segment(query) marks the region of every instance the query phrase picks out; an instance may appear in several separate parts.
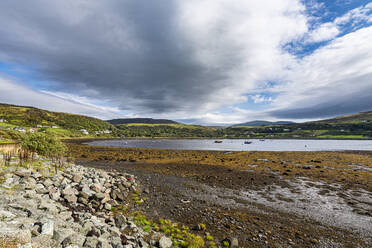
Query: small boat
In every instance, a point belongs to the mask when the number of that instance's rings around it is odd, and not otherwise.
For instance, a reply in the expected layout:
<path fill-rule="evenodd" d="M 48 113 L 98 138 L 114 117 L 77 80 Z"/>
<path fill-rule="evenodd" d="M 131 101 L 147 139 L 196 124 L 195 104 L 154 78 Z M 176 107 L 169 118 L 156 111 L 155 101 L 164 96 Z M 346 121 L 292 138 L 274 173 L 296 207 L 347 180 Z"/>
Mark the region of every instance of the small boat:
<path fill-rule="evenodd" d="M 253 142 L 249 141 L 244 141 L 244 144 L 251 144 Z"/>
<path fill-rule="evenodd" d="M 265 139 L 261 139 L 258 141 L 265 141 Z"/>
<path fill-rule="evenodd" d="M 224 141 L 220 140 L 215 140 L 214 143 L 222 143 Z"/>

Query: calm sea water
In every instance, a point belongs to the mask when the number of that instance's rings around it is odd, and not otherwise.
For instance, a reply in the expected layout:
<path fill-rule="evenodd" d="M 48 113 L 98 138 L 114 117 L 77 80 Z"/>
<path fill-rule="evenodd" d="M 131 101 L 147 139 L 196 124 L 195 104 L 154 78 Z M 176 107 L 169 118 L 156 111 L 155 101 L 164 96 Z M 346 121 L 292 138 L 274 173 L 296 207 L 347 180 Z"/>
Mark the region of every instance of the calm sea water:
<path fill-rule="evenodd" d="M 88 142 L 87 144 L 95 146 L 121 147 L 124 148 L 146 148 L 165 149 L 188 150 L 202 150 L 237 151 L 317 151 L 329 151 L 352 150 L 367 150 L 372 151 L 372 140 L 312 140 L 290 139 L 268 139 L 264 140 L 252 139 L 247 140 L 239 139 L 221 139 L 222 143 L 215 143 L 215 140 L 209 139 L 124 139 L 120 140 L 107 140 Z M 250 141 L 250 144 L 245 144 L 244 141 Z"/>

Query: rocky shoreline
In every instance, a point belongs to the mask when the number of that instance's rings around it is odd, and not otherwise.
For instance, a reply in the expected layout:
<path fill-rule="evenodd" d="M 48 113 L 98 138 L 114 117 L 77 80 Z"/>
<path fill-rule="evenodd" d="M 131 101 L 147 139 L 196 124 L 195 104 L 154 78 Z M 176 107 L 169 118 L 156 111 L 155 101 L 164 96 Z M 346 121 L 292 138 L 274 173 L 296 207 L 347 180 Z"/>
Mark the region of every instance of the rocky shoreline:
<path fill-rule="evenodd" d="M 20 247 L 24 248 L 39 247 L 91 247 L 110 248 L 155 247 L 168 248 L 172 246 L 172 240 L 161 233 L 152 230 L 146 232 L 134 222 L 133 218 L 122 214 L 114 214 L 112 210 L 116 207 L 127 204 L 128 194 L 136 191 L 137 184 L 133 175 L 110 172 L 110 174 L 96 169 L 73 165 L 56 174 L 42 173 L 27 168 L 9 167 L 1 170 L 2 179 L 0 183 L 0 247 Z"/>

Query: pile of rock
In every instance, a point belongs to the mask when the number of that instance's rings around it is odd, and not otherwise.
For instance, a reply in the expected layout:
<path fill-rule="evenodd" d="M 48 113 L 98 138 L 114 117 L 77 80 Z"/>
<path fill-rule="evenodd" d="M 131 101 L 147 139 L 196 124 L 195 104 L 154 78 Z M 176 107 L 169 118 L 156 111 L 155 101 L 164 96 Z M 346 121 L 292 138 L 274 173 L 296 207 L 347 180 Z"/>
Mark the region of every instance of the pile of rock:
<path fill-rule="evenodd" d="M 55 175 L 48 176 L 26 169 L 9 168 L 2 172 L 3 181 L 0 187 L 0 241 L 7 240 L 24 245 L 18 247 L 98 247 L 102 248 L 117 247 L 159 247 L 166 248 L 172 245 L 170 239 L 158 233 L 150 232 L 144 232 L 141 228 L 136 226 L 132 219 L 122 215 L 113 215 L 111 209 L 119 205 L 125 205 L 129 192 L 136 191 L 136 183 L 133 175 L 108 173 L 94 169 L 74 165 L 70 168 Z"/>

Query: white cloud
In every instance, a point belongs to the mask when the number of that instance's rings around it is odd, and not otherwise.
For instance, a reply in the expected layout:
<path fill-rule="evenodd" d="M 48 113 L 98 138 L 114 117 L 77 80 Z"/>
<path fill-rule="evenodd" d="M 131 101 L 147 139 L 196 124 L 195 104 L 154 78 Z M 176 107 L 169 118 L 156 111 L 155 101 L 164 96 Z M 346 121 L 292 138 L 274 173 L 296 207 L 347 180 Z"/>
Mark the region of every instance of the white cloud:
<path fill-rule="evenodd" d="M 253 101 L 253 102 L 257 104 L 264 103 L 268 103 L 273 101 L 272 98 L 273 97 L 266 97 L 262 95 L 258 94 L 254 95 L 250 97 Z"/>
<path fill-rule="evenodd" d="M 0 102 L 25 106 L 32 106 L 48 110 L 80 114 L 107 119 L 115 118 L 122 116 L 118 110 L 119 109 L 99 106 L 89 103 L 88 99 L 75 96 L 44 91 L 44 92 L 31 89 L 19 84 L 13 80 L 4 78 L 0 76 Z"/>
<path fill-rule="evenodd" d="M 340 32 L 338 28 L 338 26 L 333 23 L 329 22 L 321 24 L 318 28 L 317 28 L 310 33 L 308 42 L 318 42 L 327 41 L 332 39 L 336 37 Z"/>

